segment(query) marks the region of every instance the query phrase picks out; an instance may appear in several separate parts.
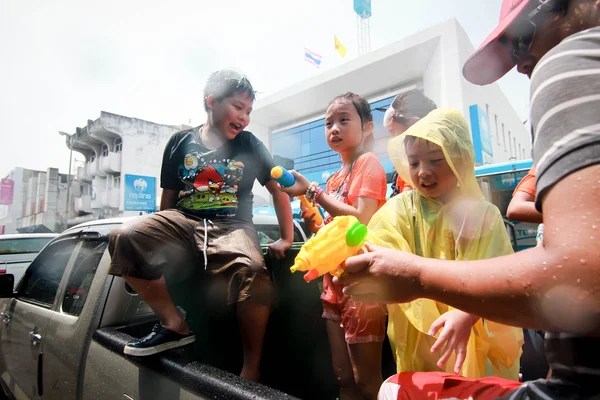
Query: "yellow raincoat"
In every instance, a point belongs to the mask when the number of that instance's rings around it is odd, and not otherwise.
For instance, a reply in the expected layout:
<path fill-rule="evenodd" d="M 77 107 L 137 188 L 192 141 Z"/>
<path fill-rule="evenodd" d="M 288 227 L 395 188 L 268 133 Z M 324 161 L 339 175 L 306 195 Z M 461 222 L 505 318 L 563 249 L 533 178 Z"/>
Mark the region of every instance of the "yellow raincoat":
<path fill-rule="evenodd" d="M 370 241 L 375 244 L 409 252 L 423 257 L 452 260 L 480 260 L 508 254 L 513 252 L 500 212 L 496 207 L 485 200 L 477 183 L 474 171 L 474 153 L 467 123 L 458 110 L 440 109 L 434 111 L 411 127 L 404 135 L 390 140 L 388 150 L 391 160 L 404 181 L 416 188 L 410 177 L 404 142 L 408 136 L 424 139 L 441 147 L 448 163 L 457 178 L 459 195 L 445 205 L 418 192 L 418 189 L 402 193 L 388 201 L 372 218 L 369 225 Z M 436 364 L 441 354 L 431 354 L 430 349 L 437 339 L 427 335 L 431 325 L 438 317 L 453 308 L 430 299 L 419 299 L 410 303 L 389 305 L 388 333 L 399 372 L 418 371 L 440 371 Z M 480 319 L 474 326 L 468 343 L 467 356 L 460 375 L 471 378 L 478 378 L 491 375 L 517 380 L 523 338 L 522 329 L 511 327 Z M 455 360 L 453 355 L 446 364 L 445 371 L 452 372 Z"/>

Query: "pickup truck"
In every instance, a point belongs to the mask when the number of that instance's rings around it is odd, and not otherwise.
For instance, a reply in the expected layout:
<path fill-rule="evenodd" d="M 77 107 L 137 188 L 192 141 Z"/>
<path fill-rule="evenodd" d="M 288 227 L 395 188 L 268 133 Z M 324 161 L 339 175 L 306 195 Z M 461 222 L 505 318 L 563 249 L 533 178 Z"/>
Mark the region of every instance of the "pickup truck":
<path fill-rule="evenodd" d="M 166 276 L 170 291 L 176 303 L 186 311 L 188 320 L 197 337 L 193 345 L 144 358 L 125 356 L 122 350 L 128 341 L 145 335 L 157 319 L 151 310 L 122 279 L 107 274 L 110 258 L 107 248 L 109 232 L 126 219 L 108 219 L 82 224 L 67 230 L 47 245 L 33 261 L 13 294 L 11 274 L 0 276 L 0 385 L 9 399 L 168 399 L 336 399 L 338 390 L 331 364 L 329 345 L 324 322 L 321 318 L 320 290 L 318 282 L 305 283 L 301 274 L 291 274 L 289 269 L 306 235 L 300 224 L 295 221 L 295 243 L 285 259 L 276 261 L 266 256 L 267 265 L 277 286 L 278 298 L 272 312 L 266 335 L 262 364 L 262 384 L 249 382 L 237 376 L 242 364 L 242 353 L 234 309 L 213 302 L 207 285 L 210 281 L 201 267 L 191 273 L 174 270 Z M 269 242 L 278 238 L 277 218 L 270 216 L 254 216 L 264 253 Z M 389 376 L 393 371 L 393 361 L 389 355 L 385 372 Z"/>

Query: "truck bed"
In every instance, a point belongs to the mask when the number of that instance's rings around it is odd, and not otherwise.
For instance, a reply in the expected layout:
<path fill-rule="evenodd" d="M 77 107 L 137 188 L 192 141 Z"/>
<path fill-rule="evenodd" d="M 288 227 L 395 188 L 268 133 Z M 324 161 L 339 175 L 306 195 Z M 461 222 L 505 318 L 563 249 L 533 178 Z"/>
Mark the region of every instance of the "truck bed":
<path fill-rule="evenodd" d="M 121 328 L 103 328 L 96 331 L 93 336 L 93 342 L 101 346 L 103 350 L 101 350 L 96 346 L 91 346 L 90 351 L 109 351 L 126 362 L 135 364 L 141 375 L 154 373 L 176 385 L 162 385 L 168 388 L 178 386 L 177 391 L 186 390 L 207 399 L 266 400 L 287 399 L 291 400 L 296 398 L 276 390 L 257 383 L 250 382 L 235 375 L 196 361 L 190 361 L 185 355 L 184 349 L 162 353 L 158 355 L 149 357 L 130 357 L 123 354 L 123 347 L 134 338 L 143 336 L 150 330 L 154 322 L 150 322 L 129 327 Z M 130 393 L 131 397 L 136 399 L 151 398 L 166 398 L 164 393 L 143 389 L 139 383 L 143 380 L 139 378 L 132 386 L 138 386 L 138 394 Z M 90 354 L 90 361 L 97 358 Z M 94 369 L 93 365 L 88 365 L 89 368 Z M 169 398 L 178 398 L 178 396 L 168 397 Z M 106 359 L 106 354 L 101 358 Z"/>

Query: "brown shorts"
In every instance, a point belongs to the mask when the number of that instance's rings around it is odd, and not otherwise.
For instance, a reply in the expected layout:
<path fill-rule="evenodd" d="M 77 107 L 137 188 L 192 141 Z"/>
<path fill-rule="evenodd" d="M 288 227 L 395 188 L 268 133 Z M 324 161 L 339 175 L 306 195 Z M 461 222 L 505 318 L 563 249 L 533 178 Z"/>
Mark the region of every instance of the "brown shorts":
<path fill-rule="evenodd" d="M 151 280 L 159 279 L 165 271 L 175 269 L 180 270 L 189 267 L 205 269 L 209 273 L 227 281 L 227 300 L 229 304 L 245 301 L 270 306 L 273 296 L 273 284 L 267 271 L 256 231 L 253 224 L 237 220 L 194 220 L 175 210 L 166 210 L 128 221 L 111 232 L 109 240 L 109 251 L 112 258 L 109 274 Z"/>

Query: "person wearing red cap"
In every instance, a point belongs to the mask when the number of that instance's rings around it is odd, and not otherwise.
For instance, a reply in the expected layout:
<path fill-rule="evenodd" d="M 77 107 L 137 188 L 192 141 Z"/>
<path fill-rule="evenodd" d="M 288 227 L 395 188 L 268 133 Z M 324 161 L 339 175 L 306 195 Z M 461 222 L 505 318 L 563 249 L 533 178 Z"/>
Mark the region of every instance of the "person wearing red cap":
<path fill-rule="evenodd" d="M 491 321 L 546 331 L 546 354 L 552 369 L 550 378 L 521 384 L 497 378 L 470 380 L 461 377 L 431 373 L 397 374 L 382 385 L 379 399 L 435 398 L 483 399 L 503 397 L 510 399 L 591 399 L 599 396 L 600 357 L 600 217 L 600 0 L 502 0 L 500 23 L 464 65 L 463 74 L 472 83 L 482 85 L 493 83 L 514 67 L 531 78 L 530 119 L 534 136 L 534 159 L 536 167 L 536 209 L 544 214 L 545 232 L 542 245 L 510 255 L 479 261 L 453 261 L 422 258 L 412 254 L 366 244 L 366 252 L 346 260 L 345 273 L 338 280 L 346 285 L 345 293 L 358 301 L 405 303 L 418 298 L 427 298 L 441 302 Z"/>

